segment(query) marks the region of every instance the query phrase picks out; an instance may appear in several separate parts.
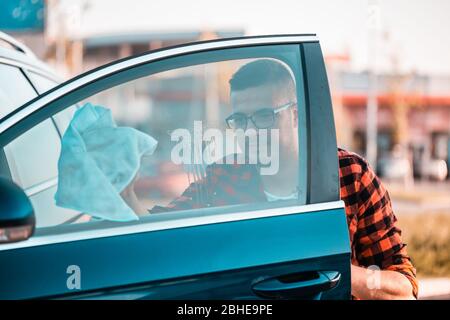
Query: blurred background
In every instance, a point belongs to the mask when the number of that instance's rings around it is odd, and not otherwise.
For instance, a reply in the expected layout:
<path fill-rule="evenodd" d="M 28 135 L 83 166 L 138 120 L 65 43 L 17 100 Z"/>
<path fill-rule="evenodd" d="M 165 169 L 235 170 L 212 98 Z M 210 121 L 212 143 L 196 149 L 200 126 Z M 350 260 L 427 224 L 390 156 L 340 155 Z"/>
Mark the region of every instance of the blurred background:
<path fill-rule="evenodd" d="M 338 144 L 367 158 L 388 187 L 397 217 L 421 282 L 421 297 L 450 297 L 450 41 L 448 34 L 450 27 L 450 0 L 413 1 L 399 0 L 294 0 L 225 2 L 201 0 L 191 2 L 178 0 L 153 1 L 137 0 L 7 0 L 0 3 L 0 29 L 26 44 L 39 58 L 49 64 L 65 79 L 113 60 L 159 48 L 194 41 L 236 36 L 287 33 L 315 33 L 319 36 L 325 57 L 335 113 Z"/>

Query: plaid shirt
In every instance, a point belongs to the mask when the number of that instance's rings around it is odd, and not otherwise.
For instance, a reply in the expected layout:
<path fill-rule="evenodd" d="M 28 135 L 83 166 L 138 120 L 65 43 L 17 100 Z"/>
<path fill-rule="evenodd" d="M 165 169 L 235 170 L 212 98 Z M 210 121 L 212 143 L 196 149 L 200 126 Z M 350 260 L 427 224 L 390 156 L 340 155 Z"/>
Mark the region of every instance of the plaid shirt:
<path fill-rule="evenodd" d="M 365 160 L 361 156 L 338 148 L 340 187 L 341 198 L 344 202 L 351 245 L 351 260 L 352 264 L 363 267 L 376 266 L 383 270 L 390 270 L 399 272 L 405 275 L 412 284 L 414 297 L 417 297 L 418 287 L 415 270 L 406 251 L 406 247 L 401 238 L 401 231 L 396 225 L 397 219 L 393 212 L 388 192 Z M 267 201 L 260 176 L 255 165 L 221 164 L 212 164 L 206 168 L 206 176 L 201 180 L 191 184 L 181 195 L 165 207 L 156 206 L 149 212 L 154 213 L 175 210 L 183 210 L 237 204 Z"/>
<path fill-rule="evenodd" d="M 352 251 L 352 264 L 365 267 L 375 265 L 384 270 L 396 271 L 405 275 L 412 284 L 414 295 L 417 299 L 418 289 L 418 283 L 416 277 L 416 272 L 407 253 L 406 247 L 401 238 L 401 231 L 396 225 L 397 219 L 393 212 L 389 195 L 387 191 L 366 160 L 354 153 L 338 149 L 339 163 L 340 189 L 341 198 L 345 203 L 345 207 Z"/>

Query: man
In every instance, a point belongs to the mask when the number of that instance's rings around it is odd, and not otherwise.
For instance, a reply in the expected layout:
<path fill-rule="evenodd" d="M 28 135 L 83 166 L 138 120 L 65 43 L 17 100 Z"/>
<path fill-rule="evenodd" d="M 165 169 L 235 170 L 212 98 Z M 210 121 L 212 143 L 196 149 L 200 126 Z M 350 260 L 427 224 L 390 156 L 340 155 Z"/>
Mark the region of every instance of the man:
<path fill-rule="evenodd" d="M 297 131 L 298 115 L 296 105 L 295 83 L 289 70 L 282 63 L 269 59 L 261 59 L 246 64 L 235 73 L 230 81 L 231 93 L 231 101 L 234 111 L 226 120 L 229 127 L 233 129 L 278 129 L 280 166 L 277 174 L 267 175 L 260 174 L 261 167 L 257 165 L 236 163 L 236 155 L 232 156 L 231 164 L 227 161 L 223 164 L 214 163 L 206 168 L 206 177 L 190 185 L 182 195 L 165 207 L 153 207 L 152 213 L 205 207 L 257 202 L 296 199 L 298 194 L 298 170 L 298 135 Z M 418 288 L 415 272 L 400 236 L 401 232 L 396 226 L 396 218 L 392 210 L 390 198 L 384 186 L 364 159 L 356 154 L 338 148 L 341 199 L 344 200 L 352 251 L 351 272 L 352 296 L 361 299 L 416 299 Z M 132 199 L 134 193 L 132 187 L 123 192 L 124 199 Z M 134 200 L 126 201 L 138 211 L 146 211 Z M 370 289 L 368 285 L 375 278 L 379 279 L 379 287 Z M 259 152 L 258 147 L 249 145 L 250 151 Z"/>

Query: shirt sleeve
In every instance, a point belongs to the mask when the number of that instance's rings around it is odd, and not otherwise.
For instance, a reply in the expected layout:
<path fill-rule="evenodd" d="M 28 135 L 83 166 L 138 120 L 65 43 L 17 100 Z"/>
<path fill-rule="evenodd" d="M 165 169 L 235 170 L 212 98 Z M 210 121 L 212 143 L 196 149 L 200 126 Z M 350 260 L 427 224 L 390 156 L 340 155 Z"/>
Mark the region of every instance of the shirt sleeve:
<path fill-rule="evenodd" d="M 358 195 L 358 215 L 357 230 L 355 236 L 355 247 L 357 261 L 362 266 L 367 267 L 374 265 L 383 270 L 397 271 L 405 275 L 412 285 L 413 290 L 413 294 L 417 299 L 418 291 L 418 283 L 416 277 L 416 271 L 407 252 L 406 245 L 402 242 L 401 231 L 396 225 L 397 219 L 393 212 L 389 195 L 379 178 L 365 161 L 362 164 L 362 174 L 359 182 Z"/>
<path fill-rule="evenodd" d="M 190 184 L 188 188 L 179 196 L 173 200 L 166 206 L 161 206 L 157 205 L 150 209 L 149 213 L 153 214 L 154 213 L 159 213 L 172 211 L 179 210 L 184 210 L 195 209 L 203 207 L 202 203 L 199 199 L 206 196 L 202 193 L 203 189 L 203 182 L 199 181 L 200 182 L 195 182 Z"/>

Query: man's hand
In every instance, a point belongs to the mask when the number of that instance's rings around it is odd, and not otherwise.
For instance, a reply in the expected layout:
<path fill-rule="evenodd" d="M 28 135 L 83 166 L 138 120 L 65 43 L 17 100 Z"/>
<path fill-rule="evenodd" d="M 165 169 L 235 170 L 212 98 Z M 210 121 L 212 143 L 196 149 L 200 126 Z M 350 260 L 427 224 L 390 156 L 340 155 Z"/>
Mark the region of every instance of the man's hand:
<path fill-rule="evenodd" d="M 149 214 L 148 210 L 141 204 L 136 195 L 134 189 L 134 184 L 136 180 L 136 176 L 130 183 L 120 194 L 123 199 L 128 205 L 138 216 L 142 216 L 147 215 Z"/>
<path fill-rule="evenodd" d="M 374 270 L 352 265 L 351 268 L 351 275 L 352 295 L 359 299 L 380 300 L 390 300 L 394 299 L 407 300 L 415 299 L 413 295 L 412 285 L 411 284 L 407 277 L 400 273 L 395 271 L 385 270 Z"/>

